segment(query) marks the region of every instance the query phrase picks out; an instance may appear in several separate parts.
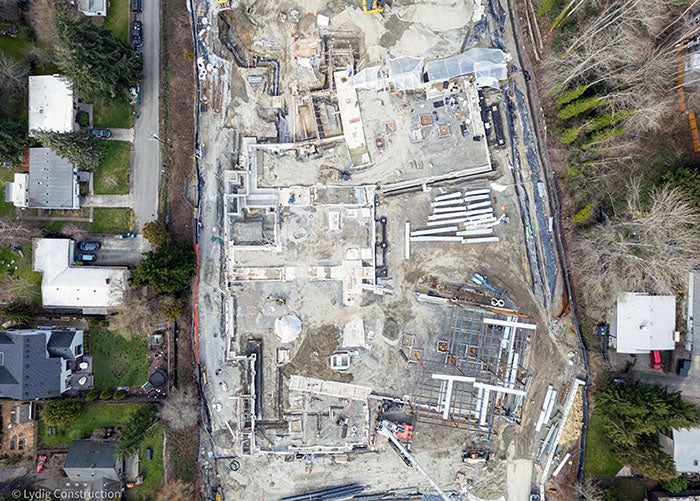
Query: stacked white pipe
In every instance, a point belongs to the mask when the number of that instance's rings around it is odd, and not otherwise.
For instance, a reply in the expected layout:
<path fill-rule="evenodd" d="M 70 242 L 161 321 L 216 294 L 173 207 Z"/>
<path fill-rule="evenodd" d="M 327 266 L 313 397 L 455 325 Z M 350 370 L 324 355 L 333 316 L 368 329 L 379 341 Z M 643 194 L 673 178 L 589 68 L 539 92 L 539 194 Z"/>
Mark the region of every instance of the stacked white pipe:
<path fill-rule="evenodd" d="M 432 212 L 428 217 L 427 227 L 411 231 L 410 236 L 410 241 L 419 242 L 456 242 L 472 244 L 498 242 L 500 238 L 493 236 L 493 228 L 500 223 L 502 218 L 495 217 L 491 201 L 490 189 L 478 189 L 465 192 L 460 191 L 438 195 L 431 204 Z"/>

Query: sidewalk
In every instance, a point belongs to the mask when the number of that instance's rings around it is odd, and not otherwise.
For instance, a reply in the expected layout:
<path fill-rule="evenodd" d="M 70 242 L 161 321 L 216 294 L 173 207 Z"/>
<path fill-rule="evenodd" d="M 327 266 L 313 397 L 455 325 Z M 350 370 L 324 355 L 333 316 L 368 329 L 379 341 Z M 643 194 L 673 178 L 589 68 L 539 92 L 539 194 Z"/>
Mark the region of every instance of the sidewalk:
<path fill-rule="evenodd" d="M 134 128 L 126 129 L 113 128 L 109 129 L 112 133 L 111 137 L 107 140 L 112 140 L 129 142 L 134 143 Z"/>
<path fill-rule="evenodd" d="M 133 208 L 133 198 L 131 194 L 124 195 L 90 195 L 81 201 L 81 207 L 97 207 L 120 208 Z"/>

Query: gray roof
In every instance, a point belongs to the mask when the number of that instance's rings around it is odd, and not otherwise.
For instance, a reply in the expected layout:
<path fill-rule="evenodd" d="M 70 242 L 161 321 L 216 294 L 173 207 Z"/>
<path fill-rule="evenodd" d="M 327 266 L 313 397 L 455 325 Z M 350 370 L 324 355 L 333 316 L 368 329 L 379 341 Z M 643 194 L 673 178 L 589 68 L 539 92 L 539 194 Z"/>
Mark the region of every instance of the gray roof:
<path fill-rule="evenodd" d="M 64 360 L 74 360 L 75 356 L 70 350 L 71 343 L 78 331 L 68 330 L 58 330 L 54 331 L 35 329 L 33 330 L 13 330 L 0 331 L 0 398 L 9 398 L 17 400 L 30 400 L 60 396 L 61 391 L 61 377 Z"/>
<path fill-rule="evenodd" d="M 688 296 L 688 322 L 687 320 L 688 335 L 692 340 L 693 344 L 692 349 L 692 355 L 696 356 L 700 355 L 700 271 L 691 271 L 690 276 Z M 697 316 L 698 322 L 694 321 Z"/>
<path fill-rule="evenodd" d="M 66 360 L 72 360 L 76 359 L 70 347 L 76 333 L 75 331 L 62 330 L 60 331 L 52 331 L 47 346 L 47 350 L 51 356 L 61 357 Z"/>
<path fill-rule="evenodd" d="M 0 346 L 0 353 L 3 353 L 3 364 L 0 371 L 0 397 L 10 398 L 18 400 L 30 400 L 41 398 L 55 397 L 60 395 L 60 380 L 62 359 L 58 358 L 49 358 L 46 349 L 46 339 L 50 331 L 5 331 L 0 333 L 4 341 Z"/>
<path fill-rule="evenodd" d="M 78 201 L 76 197 L 77 170 L 72 163 L 58 155 L 49 148 L 29 148 L 29 207 L 34 208 L 72 209 L 78 207 Z"/>
<path fill-rule="evenodd" d="M 425 70 L 429 81 L 436 81 L 449 79 L 469 74 L 475 74 L 477 85 L 481 87 L 485 86 L 498 87 L 498 82 L 507 78 L 507 55 L 499 49 L 487 48 L 472 48 L 458 55 L 430 61 L 425 64 Z"/>
<path fill-rule="evenodd" d="M 112 440 L 76 440 L 72 442 L 64 464 L 64 470 L 69 478 L 73 482 L 92 480 L 103 478 L 120 481 L 121 468 L 117 468 L 116 441 Z"/>

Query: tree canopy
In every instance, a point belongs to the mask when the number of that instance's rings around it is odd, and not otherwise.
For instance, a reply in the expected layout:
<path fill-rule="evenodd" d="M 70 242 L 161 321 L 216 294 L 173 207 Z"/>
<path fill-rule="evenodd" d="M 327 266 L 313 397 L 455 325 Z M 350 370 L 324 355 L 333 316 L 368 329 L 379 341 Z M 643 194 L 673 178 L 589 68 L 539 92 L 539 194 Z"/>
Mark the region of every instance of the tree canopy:
<path fill-rule="evenodd" d="M 145 224 L 142 230 L 143 237 L 150 242 L 149 243 L 155 247 L 171 240 L 172 236 L 165 223 L 158 221 L 152 221 Z"/>
<path fill-rule="evenodd" d="M 609 384 L 596 393 L 596 411 L 601 413 L 604 422 L 603 430 L 617 459 L 632 466 L 635 470 L 650 478 L 661 480 L 669 480 L 677 476 L 672 458 L 660 449 L 657 432 L 668 429 L 690 427 L 698 422 L 698 413 L 695 406 L 683 400 L 679 392 L 668 393 L 664 388 L 639 382 L 628 384 Z"/>
<path fill-rule="evenodd" d="M 77 168 L 83 170 L 93 170 L 97 168 L 106 151 L 106 147 L 103 140 L 98 139 L 84 131 L 76 131 L 68 133 L 61 133 L 40 131 L 35 133 L 35 137 L 46 147 L 51 149 L 60 156 L 68 160 Z"/>
<path fill-rule="evenodd" d="M 26 128 L 26 124 L 19 120 L 3 119 L 0 122 L 0 161 L 7 161 L 17 163 L 19 158 L 30 145 L 30 141 L 27 134 Z"/>
<path fill-rule="evenodd" d="M 157 420 L 157 409 L 155 405 L 144 405 L 136 410 L 122 429 L 117 444 L 117 453 L 121 456 L 127 455 L 137 450 L 147 431 Z"/>
<path fill-rule="evenodd" d="M 99 96 L 112 97 L 123 96 L 138 83 L 140 74 L 139 61 L 135 58 L 133 49 L 126 43 L 114 37 L 110 31 L 96 25 L 84 16 L 73 20 L 63 13 L 59 13 L 52 19 L 60 44 L 57 54 L 57 65 L 71 80 L 76 91 L 84 97 L 94 97 Z"/>
<path fill-rule="evenodd" d="M 151 287 L 157 292 L 178 295 L 185 293 L 190 287 L 191 281 L 195 273 L 195 254 L 189 245 L 182 241 L 171 241 L 161 245 L 154 250 L 146 253 L 144 258 L 132 272 L 131 279 L 134 285 Z"/>
<path fill-rule="evenodd" d="M 40 410 L 41 418 L 49 425 L 61 425 L 66 423 L 76 417 L 82 409 L 82 404 L 74 399 L 66 398 L 48 401 L 42 405 Z"/>

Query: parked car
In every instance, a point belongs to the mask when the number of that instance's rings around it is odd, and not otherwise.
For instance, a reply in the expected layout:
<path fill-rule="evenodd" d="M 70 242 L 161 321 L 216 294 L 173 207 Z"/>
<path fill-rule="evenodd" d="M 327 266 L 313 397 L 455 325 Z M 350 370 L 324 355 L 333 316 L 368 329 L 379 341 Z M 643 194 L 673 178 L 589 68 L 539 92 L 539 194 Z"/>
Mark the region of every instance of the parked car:
<path fill-rule="evenodd" d="M 99 138 L 105 139 L 110 138 L 112 134 L 110 130 L 109 129 L 99 128 L 95 128 L 93 129 L 88 129 L 88 133 L 94 137 Z"/>
<path fill-rule="evenodd" d="M 99 242 L 89 241 L 82 241 L 78 243 L 78 249 L 82 251 L 95 251 L 99 249 L 100 248 L 100 244 Z"/>
<path fill-rule="evenodd" d="M 36 467 L 36 471 L 37 473 L 41 473 L 43 472 L 45 463 L 46 463 L 47 457 L 46 455 L 39 455 Z"/>
<path fill-rule="evenodd" d="M 131 10 L 134 12 L 141 12 L 142 10 L 142 1 L 140 0 L 131 0 Z"/>
<path fill-rule="evenodd" d="M 654 350 L 650 352 L 650 358 L 651 368 L 655 370 L 660 370 L 661 368 L 661 364 L 660 351 L 658 350 Z"/>
<path fill-rule="evenodd" d="M 146 456 L 148 460 L 152 460 L 153 458 L 153 449 L 150 447 L 149 446 L 146 450 Z"/>
<path fill-rule="evenodd" d="M 531 76 L 529 72 L 526 70 L 522 70 L 523 75 L 526 81 L 530 81 L 531 80 Z"/>
<path fill-rule="evenodd" d="M 132 26 L 132 45 L 135 47 L 143 47 L 143 26 L 141 21 L 133 21 Z"/>
<path fill-rule="evenodd" d="M 135 238 L 137 234 L 133 233 L 122 233 L 119 237 L 120 239 L 124 239 Z"/>
<path fill-rule="evenodd" d="M 463 137 L 468 137 L 469 132 L 468 127 L 466 121 L 464 121 L 460 123 L 460 130 Z"/>
<path fill-rule="evenodd" d="M 96 256 L 95 254 L 85 253 L 76 253 L 74 257 L 76 262 L 92 262 L 96 260 Z"/>
<path fill-rule="evenodd" d="M 138 84 L 137 86 L 130 89 L 130 93 L 131 97 L 130 104 L 132 106 L 137 106 L 139 105 L 141 100 L 140 95 L 140 87 Z"/>
<path fill-rule="evenodd" d="M 692 362 L 691 359 L 682 359 L 678 361 L 677 375 L 678 373 L 680 376 L 687 377 L 689 373 L 691 366 Z"/>

